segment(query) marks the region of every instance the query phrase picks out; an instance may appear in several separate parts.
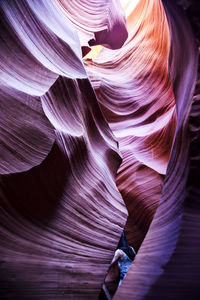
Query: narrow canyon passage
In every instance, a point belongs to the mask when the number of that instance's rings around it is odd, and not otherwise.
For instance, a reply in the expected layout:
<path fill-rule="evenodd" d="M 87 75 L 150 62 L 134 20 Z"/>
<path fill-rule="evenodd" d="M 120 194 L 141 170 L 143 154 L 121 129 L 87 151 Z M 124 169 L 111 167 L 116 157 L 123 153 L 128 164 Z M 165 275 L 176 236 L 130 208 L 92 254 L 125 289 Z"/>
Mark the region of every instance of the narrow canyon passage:
<path fill-rule="evenodd" d="M 199 85 L 198 62 L 200 39 L 199 5 L 196 1 L 126 0 L 41 0 L 2 0 L 0 7 L 0 159 L 0 299 L 28 300 L 97 299 L 103 288 L 103 297 L 110 299 L 199 299 L 200 244 L 198 237 L 200 220 L 199 211 Z M 127 263 L 128 267 L 123 267 L 123 260 Z"/>

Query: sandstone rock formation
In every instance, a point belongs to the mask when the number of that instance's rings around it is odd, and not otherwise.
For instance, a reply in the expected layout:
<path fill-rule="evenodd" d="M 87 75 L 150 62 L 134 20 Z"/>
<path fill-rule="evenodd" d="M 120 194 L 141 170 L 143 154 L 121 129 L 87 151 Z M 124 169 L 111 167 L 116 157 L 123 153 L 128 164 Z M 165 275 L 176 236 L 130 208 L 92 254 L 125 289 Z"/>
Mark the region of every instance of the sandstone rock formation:
<path fill-rule="evenodd" d="M 133 1 L 105 0 L 47 0 L 2 0 L 0 4 L 0 116 L 0 270 L 0 299 L 68 299 L 97 299 L 104 281 L 111 295 L 117 287 L 116 276 L 109 267 L 123 229 L 129 243 L 137 252 L 135 260 L 115 294 L 114 299 L 200 299 L 199 278 L 200 262 L 199 258 L 200 244 L 198 236 L 200 228 L 199 201 L 199 92 L 198 56 L 200 37 L 198 12 L 200 7 L 196 1 L 148 0 Z"/>

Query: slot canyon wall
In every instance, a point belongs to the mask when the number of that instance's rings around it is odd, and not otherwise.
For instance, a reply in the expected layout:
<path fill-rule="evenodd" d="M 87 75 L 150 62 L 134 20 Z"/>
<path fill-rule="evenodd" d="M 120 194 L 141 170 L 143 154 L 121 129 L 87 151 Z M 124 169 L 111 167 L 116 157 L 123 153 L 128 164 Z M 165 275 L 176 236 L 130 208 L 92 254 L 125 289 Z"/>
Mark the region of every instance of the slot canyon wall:
<path fill-rule="evenodd" d="M 0 178 L 0 299 L 74 299 L 97 299 L 104 281 L 114 299 L 200 299 L 200 238 L 200 189 L 199 184 L 200 172 L 199 157 L 200 135 L 199 113 L 200 109 L 199 64 L 200 34 L 200 5 L 198 1 L 148 0 L 95 0 L 40 0 L 1 0 L 0 8 Z M 109 268 L 123 229 L 129 243 L 138 253 L 122 283 L 114 295 L 109 289 L 114 281 Z"/>

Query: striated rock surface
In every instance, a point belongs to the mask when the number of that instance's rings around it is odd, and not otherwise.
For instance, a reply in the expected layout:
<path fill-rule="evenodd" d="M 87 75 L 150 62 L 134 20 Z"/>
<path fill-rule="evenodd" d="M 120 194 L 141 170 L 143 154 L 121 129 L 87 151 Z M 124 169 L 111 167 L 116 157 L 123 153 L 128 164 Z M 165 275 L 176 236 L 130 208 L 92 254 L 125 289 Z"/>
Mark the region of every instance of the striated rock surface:
<path fill-rule="evenodd" d="M 141 1 L 132 9 L 130 0 L 125 7 L 129 37 L 122 48 L 114 51 L 103 48 L 95 59 L 86 59 L 85 64 L 97 96 L 102 111 L 119 143 L 119 147 L 123 160 L 118 172 L 116 182 L 128 209 L 129 215 L 125 230 L 130 244 L 138 250 L 150 225 L 161 195 L 162 182 L 165 175 L 176 126 L 176 113 L 174 96 L 168 72 L 168 60 L 170 45 L 170 35 L 166 15 L 161 2 Z"/>
<path fill-rule="evenodd" d="M 125 0 L 121 1 L 65 0 L 18 0 L 6 1 L 0 1 L 0 232 L 0 299 L 75 299 L 97 299 L 103 283 L 106 291 L 117 299 L 200 299 L 199 278 L 200 262 L 199 258 L 200 244 L 198 237 L 200 220 L 199 213 L 199 88 L 198 59 L 199 35 L 198 1 Z M 135 260 L 117 291 L 117 267 L 109 266 L 124 228 L 128 242 L 137 252 Z"/>
<path fill-rule="evenodd" d="M 75 28 L 53 1 L 5 1 L 1 1 L 1 37 L 3 41 L 0 51 L 1 85 L 0 95 L 1 115 L 1 138 L 0 217 L 0 261 L 0 299 L 89 299 L 97 299 L 99 292 L 125 223 L 127 215 L 124 203 L 115 183 L 115 175 L 121 161 L 116 141 L 98 106 L 97 100 L 83 65 L 81 48 L 77 32 Z"/>
<path fill-rule="evenodd" d="M 120 0 L 99 0 L 93 1 L 71 0 L 69 5 L 69 2 L 64 0 L 55 0 L 55 2 L 62 11 L 72 22 L 76 27 L 78 31 L 80 39 L 81 45 L 82 46 L 86 47 L 98 45 L 103 45 L 109 48 L 113 49 L 117 49 L 121 47 L 124 43 L 128 35 L 126 27 L 126 21 L 124 11 L 120 4 Z"/>
<path fill-rule="evenodd" d="M 129 272 L 122 285 L 116 294 L 115 299 L 121 299 L 125 297 L 129 299 L 199 299 L 200 292 L 198 284 L 199 270 L 199 245 L 196 233 L 199 231 L 198 200 L 198 192 L 196 188 L 196 184 L 191 179 L 199 173 L 198 162 L 194 170 L 194 156 L 197 160 L 198 154 L 194 154 L 193 149 L 197 147 L 198 143 L 198 122 L 195 122 L 195 130 L 189 131 L 189 117 L 197 114 L 194 113 L 197 103 L 192 105 L 194 88 L 196 82 L 197 66 L 197 57 L 198 53 L 191 28 L 184 13 L 171 1 L 166 1 L 164 4 L 170 28 L 171 38 L 171 48 L 169 60 L 169 64 L 170 76 L 176 101 L 177 115 L 177 124 L 173 146 L 169 162 L 159 205 L 149 230 L 135 260 Z M 194 139 L 196 143 L 194 147 Z"/>

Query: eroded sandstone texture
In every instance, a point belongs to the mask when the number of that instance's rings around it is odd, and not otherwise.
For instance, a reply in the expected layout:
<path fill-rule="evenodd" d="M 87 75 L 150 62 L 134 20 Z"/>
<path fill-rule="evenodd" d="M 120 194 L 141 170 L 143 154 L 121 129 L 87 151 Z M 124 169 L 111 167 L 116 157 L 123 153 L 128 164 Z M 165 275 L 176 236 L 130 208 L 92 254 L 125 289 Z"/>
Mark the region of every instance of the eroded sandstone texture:
<path fill-rule="evenodd" d="M 0 178 L 0 299 L 53 299 L 97 299 L 104 281 L 108 287 L 113 285 L 118 274 L 107 273 L 121 234 L 124 229 L 129 244 L 135 248 L 137 255 L 122 284 L 114 295 L 114 299 L 199 299 L 200 249 L 199 180 L 200 176 L 199 157 L 199 112 L 200 108 L 198 62 L 200 36 L 199 1 L 145 0 L 136 1 L 132 0 L 70 0 L 1 0 L 0 8 Z"/>

